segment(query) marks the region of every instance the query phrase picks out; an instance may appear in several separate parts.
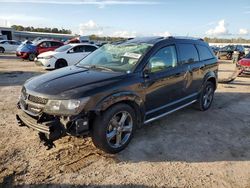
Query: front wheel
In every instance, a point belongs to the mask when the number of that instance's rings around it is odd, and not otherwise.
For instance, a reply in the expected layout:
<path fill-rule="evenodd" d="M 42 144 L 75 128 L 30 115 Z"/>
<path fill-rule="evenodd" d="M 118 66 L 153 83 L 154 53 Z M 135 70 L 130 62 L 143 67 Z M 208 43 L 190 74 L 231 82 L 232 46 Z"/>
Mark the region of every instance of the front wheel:
<path fill-rule="evenodd" d="M 202 90 L 199 98 L 198 101 L 199 108 L 201 111 L 205 111 L 209 109 L 212 103 L 214 96 L 215 88 L 214 84 L 210 81 L 207 81 Z"/>
<path fill-rule="evenodd" d="M 101 115 L 96 118 L 93 125 L 92 135 L 92 139 L 95 146 L 104 151 L 110 153 L 117 153 L 123 150 L 129 143 L 133 135 L 136 125 L 136 119 L 134 110 L 128 105 L 126 104 L 118 104 L 113 106 L 106 111 Z"/>

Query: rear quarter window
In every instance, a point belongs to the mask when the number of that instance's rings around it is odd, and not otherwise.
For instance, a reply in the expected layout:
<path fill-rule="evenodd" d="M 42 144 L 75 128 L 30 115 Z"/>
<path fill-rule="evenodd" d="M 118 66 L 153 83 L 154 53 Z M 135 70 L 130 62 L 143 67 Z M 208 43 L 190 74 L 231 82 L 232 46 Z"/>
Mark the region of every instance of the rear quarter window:
<path fill-rule="evenodd" d="M 198 53 L 196 47 L 192 44 L 178 44 L 179 51 L 180 61 L 182 64 L 195 62 L 200 60 L 199 59 Z"/>
<path fill-rule="evenodd" d="M 211 52 L 208 47 L 200 45 L 196 45 L 197 48 L 199 53 L 200 59 L 202 61 L 206 60 L 211 59 L 214 57 L 212 53 Z"/>

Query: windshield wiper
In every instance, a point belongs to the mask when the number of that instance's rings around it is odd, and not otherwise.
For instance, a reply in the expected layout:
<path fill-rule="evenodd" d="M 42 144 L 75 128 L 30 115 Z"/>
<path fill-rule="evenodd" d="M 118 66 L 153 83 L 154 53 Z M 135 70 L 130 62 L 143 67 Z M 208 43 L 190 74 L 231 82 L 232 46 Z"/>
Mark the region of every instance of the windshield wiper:
<path fill-rule="evenodd" d="M 93 69 L 99 69 L 108 71 L 115 72 L 111 69 L 103 66 L 99 66 L 93 65 L 88 68 Z"/>

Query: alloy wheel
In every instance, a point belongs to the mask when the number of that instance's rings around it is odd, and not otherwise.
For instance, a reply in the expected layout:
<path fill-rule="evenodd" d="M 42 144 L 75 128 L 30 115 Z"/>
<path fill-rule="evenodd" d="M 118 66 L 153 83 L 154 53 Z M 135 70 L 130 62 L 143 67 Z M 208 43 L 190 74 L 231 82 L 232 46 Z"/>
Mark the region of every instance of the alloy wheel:
<path fill-rule="evenodd" d="M 113 148 L 118 148 L 123 146 L 129 139 L 132 133 L 133 125 L 133 120 L 130 114 L 126 111 L 123 111 L 116 113 L 111 119 L 107 128 L 106 134 L 106 138 L 109 145 Z"/>

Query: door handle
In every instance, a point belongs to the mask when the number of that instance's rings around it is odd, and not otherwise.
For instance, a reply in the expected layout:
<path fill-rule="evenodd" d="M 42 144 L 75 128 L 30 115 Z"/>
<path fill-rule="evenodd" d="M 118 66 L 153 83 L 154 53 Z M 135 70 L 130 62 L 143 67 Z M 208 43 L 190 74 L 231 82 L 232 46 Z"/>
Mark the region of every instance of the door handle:
<path fill-rule="evenodd" d="M 203 69 L 205 66 L 206 65 L 201 65 L 199 69 Z"/>

